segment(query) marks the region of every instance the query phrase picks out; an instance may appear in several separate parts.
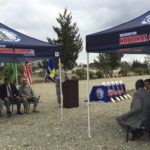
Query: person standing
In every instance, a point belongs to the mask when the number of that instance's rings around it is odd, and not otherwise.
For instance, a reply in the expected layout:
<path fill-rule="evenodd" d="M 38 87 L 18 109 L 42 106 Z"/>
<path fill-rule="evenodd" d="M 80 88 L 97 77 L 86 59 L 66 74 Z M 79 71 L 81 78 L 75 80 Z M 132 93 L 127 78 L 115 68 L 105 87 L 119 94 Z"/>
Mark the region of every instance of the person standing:
<path fill-rule="evenodd" d="M 19 88 L 19 94 L 23 101 L 25 110 L 25 113 L 28 113 L 29 111 L 29 103 L 32 102 L 34 103 L 33 110 L 33 112 L 38 113 L 36 112 L 41 112 L 37 110 L 37 107 L 39 102 L 39 98 L 36 97 L 30 85 L 27 84 L 27 80 L 24 79 L 22 82 L 22 84 Z"/>
<path fill-rule="evenodd" d="M 60 106 L 61 102 L 60 88 L 60 73 L 59 68 L 58 71 L 57 69 L 55 73 L 56 81 L 56 92 L 58 105 Z M 62 83 L 67 80 L 69 79 L 67 74 L 64 70 L 64 66 L 65 65 L 61 64 L 61 79 Z"/>
<path fill-rule="evenodd" d="M 21 99 L 18 94 L 19 94 L 17 89 L 15 85 L 11 83 L 9 83 L 9 79 L 7 78 L 4 79 L 4 83 L 5 84 L 1 85 L 0 91 L 1 89 L 1 97 L 3 101 L 4 101 L 6 106 L 7 112 L 8 117 L 11 117 L 11 113 L 10 108 L 11 103 L 13 103 L 17 104 L 17 113 L 18 115 L 22 115 L 22 113 L 20 111 L 21 101 L 22 103 Z"/>

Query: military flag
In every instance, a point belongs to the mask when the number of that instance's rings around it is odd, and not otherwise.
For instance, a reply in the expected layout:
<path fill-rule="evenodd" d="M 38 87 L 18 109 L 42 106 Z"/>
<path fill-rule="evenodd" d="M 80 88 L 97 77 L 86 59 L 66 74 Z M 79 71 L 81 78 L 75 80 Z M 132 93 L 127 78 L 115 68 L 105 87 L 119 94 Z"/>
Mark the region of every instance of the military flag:
<path fill-rule="evenodd" d="M 9 79 L 10 83 L 13 83 L 15 81 L 16 77 L 16 70 L 15 63 L 10 63 L 10 78 Z"/>
<path fill-rule="evenodd" d="M 57 81 L 56 80 L 55 75 L 55 69 L 53 64 L 53 60 L 51 59 L 50 58 L 48 65 L 46 73 L 48 79 L 52 81 L 53 82 Z"/>

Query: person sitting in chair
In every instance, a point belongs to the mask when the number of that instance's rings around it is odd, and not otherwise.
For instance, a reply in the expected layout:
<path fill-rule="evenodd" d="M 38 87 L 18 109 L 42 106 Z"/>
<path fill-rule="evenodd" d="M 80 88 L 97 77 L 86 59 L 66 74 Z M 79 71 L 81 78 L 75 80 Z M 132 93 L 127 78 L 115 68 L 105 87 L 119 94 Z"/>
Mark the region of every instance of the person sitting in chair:
<path fill-rule="evenodd" d="M 120 125 L 124 128 L 126 129 L 127 127 L 131 127 L 133 129 L 140 129 L 142 121 L 143 121 L 147 120 L 150 114 L 150 92 L 146 91 L 144 88 L 144 81 L 140 79 L 141 80 L 137 80 L 135 85 L 136 89 L 136 91 L 133 97 L 133 101 L 132 99 L 130 110 L 126 113 L 124 113 L 124 114 L 117 117 L 117 120 Z"/>
<path fill-rule="evenodd" d="M 11 103 L 16 103 L 17 105 L 17 113 L 18 115 L 22 115 L 21 111 L 20 113 L 20 108 L 22 100 L 21 99 L 18 94 L 18 91 L 15 85 L 11 83 L 9 83 L 9 79 L 7 78 L 4 79 L 4 83 L 5 84 L 1 85 L 0 91 L 1 89 L 1 97 L 3 101 L 4 101 L 6 106 L 7 112 L 8 117 L 11 117 L 11 113 L 10 108 Z"/>
<path fill-rule="evenodd" d="M 144 85 L 146 90 L 150 92 L 150 79 L 146 79 L 145 81 L 144 79 Z"/>
<path fill-rule="evenodd" d="M 32 102 L 34 103 L 33 112 L 41 112 L 36 109 L 39 102 L 39 98 L 37 98 L 34 94 L 33 89 L 32 91 L 31 85 L 30 87 L 27 83 L 27 80 L 23 79 L 22 84 L 19 88 L 19 94 L 23 100 L 24 101 L 25 113 L 28 113 L 29 111 L 29 103 Z"/>

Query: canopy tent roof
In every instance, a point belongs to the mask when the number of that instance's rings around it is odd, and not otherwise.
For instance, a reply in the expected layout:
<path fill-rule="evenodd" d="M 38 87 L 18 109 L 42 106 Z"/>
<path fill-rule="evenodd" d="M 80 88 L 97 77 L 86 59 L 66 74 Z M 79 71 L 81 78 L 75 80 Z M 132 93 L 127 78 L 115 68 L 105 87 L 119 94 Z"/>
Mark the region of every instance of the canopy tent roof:
<path fill-rule="evenodd" d="M 100 53 L 117 53 L 136 54 L 150 54 L 150 11 L 135 19 L 115 27 L 101 32 L 99 32 L 92 34 L 86 36 L 86 50 L 87 52 Z"/>
<path fill-rule="evenodd" d="M 88 136 L 91 137 L 90 128 L 91 128 L 90 123 L 90 108 L 89 87 L 89 54 L 90 52 L 95 53 L 116 53 L 135 54 L 150 54 L 150 11 L 135 19 L 128 22 L 115 27 L 101 32 L 99 32 L 92 34 L 86 36 L 86 41 L 87 61 L 87 89 L 88 109 Z"/>
<path fill-rule="evenodd" d="M 27 36 L 12 29 L 8 27 L 1 23 L 0 24 L 0 62 L 10 62 L 14 61 L 19 62 L 29 60 L 36 60 L 52 58 L 57 57 L 59 58 L 60 54 L 60 47 L 55 45 L 44 42 L 31 37 Z"/>

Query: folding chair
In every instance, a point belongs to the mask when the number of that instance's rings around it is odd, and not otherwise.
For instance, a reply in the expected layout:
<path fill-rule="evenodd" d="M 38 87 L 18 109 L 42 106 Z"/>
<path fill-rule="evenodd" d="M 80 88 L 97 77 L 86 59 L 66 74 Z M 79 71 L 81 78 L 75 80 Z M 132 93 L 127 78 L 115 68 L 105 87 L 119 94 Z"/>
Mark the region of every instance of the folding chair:
<path fill-rule="evenodd" d="M 13 111 L 14 104 L 15 105 L 17 105 L 17 103 L 13 101 L 11 101 L 10 104 L 12 108 L 12 113 Z M 24 107 L 24 111 L 25 113 L 25 109 Z"/>
<path fill-rule="evenodd" d="M 14 104 L 15 105 L 17 105 L 17 103 L 13 101 L 11 101 L 10 104 L 12 108 L 12 113 L 13 111 Z"/>
<path fill-rule="evenodd" d="M 143 121 L 142 122 L 140 128 L 141 129 L 134 129 L 129 126 L 127 126 L 127 131 L 126 142 L 128 142 L 129 138 L 129 133 L 133 134 L 132 135 L 131 141 L 132 140 L 133 141 L 138 138 L 139 138 L 145 134 L 143 133 L 147 133 L 148 135 L 149 140 L 150 138 L 150 119 Z"/>

